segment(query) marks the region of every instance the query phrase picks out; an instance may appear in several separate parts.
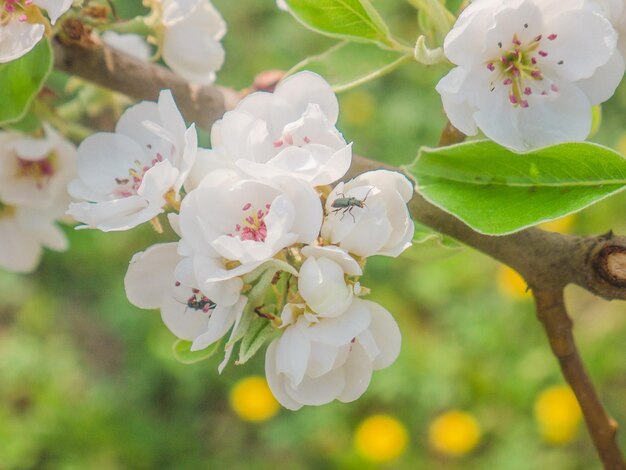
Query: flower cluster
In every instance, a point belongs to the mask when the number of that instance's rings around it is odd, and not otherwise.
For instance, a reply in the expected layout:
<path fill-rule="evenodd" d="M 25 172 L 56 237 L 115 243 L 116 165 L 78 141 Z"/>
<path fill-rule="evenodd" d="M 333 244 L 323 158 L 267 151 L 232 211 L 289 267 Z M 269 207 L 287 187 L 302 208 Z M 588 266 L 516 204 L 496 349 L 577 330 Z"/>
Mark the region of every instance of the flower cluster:
<path fill-rule="evenodd" d="M 64 214 L 70 199 L 66 189 L 68 182 L 75 176 L 76 160 L 76 149 L 72 144 L 64 139 L 48 126 L 44 126 L 46 135 L 41 138 L 28 137 L 16 132 L 0 132 L 0 247 L 0 268 L 18 272 L 29 272 L 35 269 L 40 259 L 43 246 L 58 251 L 66 250 L 67 244 L 65 236 L 55 224 Z"/>
<path fill-rule="evenodd" d="M 46 9 L 52 24 L 72 6 L 72 0 L 0 0 L 0 64 L 17 59 L 32 50 L 43 37 L 46 27 L 46 21 L 41 13 L 40 8 Z"/>
<path fill-rule="evenodd" d="M 444 43 L 444 51 L 449 60 L 457 65 L 437 86 L 447 115 L 453 125 L 467 135 L 476 135 L 479 129 L 488 137 L 500 144 L 519 151 L 569 141 L 584 140 L 589 134 L 592 124 L 592 106 L 610 99 L 624 74 L 626 49 L 622 32 L 625 28 L 626 14 L 622 0 L 576 0 L 564 2 L 552 0 L 475 0 L 463 11 Z"/>
<path fill-rule="evenodd" d="M 235 343 L 241 340 L 238 363 L 243 363 L 267 342 L 266 375 L 273 394 L 287 408 L 324 404 L 336 399 L 346 402 L 357 399 L 367 388 L 373 370 L 390 366 L 400 351 L 400 332 L 390 313 L 378 304 L 362 298 L 369 291 L 359 283 L 367 257 L 375 255 L 397 256 L 412 243 L 414 226 L 406 206 L 414 191 L 410 182 L 400 173 L 381 170 L 367 172 L 349 181 L 330 186 L 345 176 L 352 159 L 351 146 L 336 128 L 339 104 L 329 85 L 318 75 L 304 71 L 281 81 L 274 93 L 258 92 L 247 97 L 212 127 L 212 150 L 197 149 L 194 127 L 186 129 L 169 93 L 164 91 L 158 103 L 140 103 L 124 113 L 114 134 L 95 134 L 79 146 L 79 177 L 70 187 L 72 194 L 87 200 L 72 206 L 70 213 L 91 227 L 107 230 L 124 230 L 155 217 L 165 209 L 172 209 L 167 218 L 179 241 L 154 245 L 133 257 L 124 283 L 129 300 L 139 308 L 159 308 L 165 325 L 194 352 L 213 347 L 230 332 L 220 370 L 227 364 Z"/>

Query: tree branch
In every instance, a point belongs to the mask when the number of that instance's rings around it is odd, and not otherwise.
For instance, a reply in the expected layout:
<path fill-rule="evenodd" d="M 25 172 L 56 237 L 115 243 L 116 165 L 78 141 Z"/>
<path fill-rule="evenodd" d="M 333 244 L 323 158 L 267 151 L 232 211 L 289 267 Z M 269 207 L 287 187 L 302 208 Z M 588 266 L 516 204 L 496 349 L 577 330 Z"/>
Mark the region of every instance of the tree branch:
<path fill-rule="evenodd" d="M 612 233 L 589 237 L 581 237 L 548 232 L 535 228 L 526 229 L 510 235 L 496 237 L 479 234 L 456 218 L 428 202 L 416 193 L 408 206 L 415 220 L 480 251 L 512 267 L 522 275 L 535 293 L 538 315 L 547 332 L 552 348 L 560 363 L 564 374 L 577 396 L 594 442 L 607 469 L 624 470 L 624 465 L 615 441 L 617 425 L 607 416 L 585 371 L 575 346 L 571 331 L 571 322 L 564 307 L 562 293 L 565 286 L 572 282 L 605 299 L 626 299 L 626 237 L 615 237 Z M 156 65 L 145 63 L 98 45 L 64 45 L 57 40 L 54 45 L 56 69 L 71 73 L 139 100 L 155 100 L 160 90 L 166 88 L 172 89 L 180 109 L 187 120 L 207 129 L 238 101 L 238 95 L 234 91 L 218 87 L 192 87 L 170 71 Z M 355 155 L 349 174 L 354 175 L 377 168 L 399 169 Z M 451 126 L 447 126 L 440 140 L 445 144 L 457 141 L 463 136 Z"/>
<path fill-rule="evenodd" d="M 538 317 L 544 327 L 554 354 L 558 360 L 563 374 L 576 396 L 580 405 L 588 428 L 604 467 L 611 470 L 626 470 L 626 465 L 616 442 L 617 424 L 614 420 L 610 418 L 603 407 L 579 355 L 572 333 L 573 322 L 568 315 L 565 307 L 562 290 L 550 291 L 539 289 L 533 289 Z"/>

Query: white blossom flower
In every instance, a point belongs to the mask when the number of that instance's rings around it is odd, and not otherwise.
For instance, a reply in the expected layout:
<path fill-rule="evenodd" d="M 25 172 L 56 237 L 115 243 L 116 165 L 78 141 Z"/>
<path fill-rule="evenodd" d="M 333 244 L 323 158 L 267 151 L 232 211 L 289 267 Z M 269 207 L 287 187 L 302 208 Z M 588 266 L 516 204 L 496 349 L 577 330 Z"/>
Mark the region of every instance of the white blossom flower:
<path fill-rule="evenodd" d="M 36 7 L 46 9 L 53 25 L 58 18 L 72 6 L 72 0 L 5 0 L 0 3 L 0 63 L 5 63 L 16 59 L 31 51 L 44 35 L 45 27 L 40 21 L 40 15 L 36 14 Z"/>
<path fill-rule="evenodd" d="M 386 170 L 376 170 L 364 173 L 346 183 L 340 183 L 333 189 L 326 202 L 326 216 L 321 232 L 323 238 L 355 255 L 365 257 L 376 255 L 397 256 L 411 245 L 414 232 L 414 226 L 406 205 L 413 195 L 413 187 L 407 178 L 399 173 Z"/>
<path fill-rule="evenodd" d="M 285 0 L 276 0 L 277 7 L 282 10 L 287 11 L 288 11 L 289 8 Z"/>
<path fill-rule="evenodd" d="M 67 205 L 70 201 L 67 191 L 67 184 L 76 176 L 76 149 L 74 145 L 62 137 L 49 126 L 44 125 L 45 137 L 41 138 L 32 138 L 16 132 L 0 132 L 0 199 L 6 204 L 44 209 L 56 205 L 63 204 Z"/>
<path fill-rule="evenodd" d="M 180 217 L 181 231 L 184 245 L 189 247 L 189 251 L 207 258 L 223 258 L 241 263 L 236 275 L 271 258 L 280 250 L 294 243 L 311 243 L 318 238 L 322 219 L 322 209 L 320 199 L 316 192 L 302 181 L 295 179 L 260 180 L 241 175 L 238 171 L 224 169 L 210 172 L 196 189 L 187 194 L 181 206 Z"/>
<path fill-rule="evenodd" d="M 336 246 L 319 247 L 315 246 L 305 246 L 301 252 L 307 258 L 300 268 L 298 279 L 298 291 L 310 309 L 320 317 L 335 317 L 343 313 L 351 305 L 353 298 L 353 288 L 346 283 L 345 275 L 362 276 L 362 270 L 358 263 L 348 253 Z"/>
<path fill-rule="evenodd" d="M 329 184 L 341 178 L 347 171 L 351 163 L 352 152 L 351 147 L 335 127 L 338 116 L 338 101 L 329 84 L 317 74 L 306 71 L 291 76 L 279 83 L 274 93 L 258 92 L 244 98 L 233 111 L 227 112 L 222 119 L 213 125 L 211 137 L 214 151 L 221 153 L 232 159 L 241 170 L 257 177 L 291 176 L 300 178 L 315 186 Z"/>
<path fill-rule="evenodd" d="M 54 220 L 64 213 L 66 206 L 65 202 L 51 206 L 45 209 L 7 205 L 0 202 L 0 263 L 0 268 L 23 273 L 31 272 L 37 267 L 44 247 L 57 251 L 64 251 L 67 247 L 67 241 L 62 231 L 54 224 Z"/>
<path fill-rule="evenodd" d="M 235 330 L 241 319 L 246 301 L 245 297 L 237 295 L 234 302 L 229 304 L 219 303 L 198 288 L 192 271 L 186 260 L 177 253 L 177 243 L 155 244 L 144 252 L 138 253 L 132 258 L 125 279 L 125 287 L 128 299 L 137 307 L 147 309 L 160 309 L 163 322 L 174 335 L 181 339 L 192 342 L 191 350 L 195 351 L 205 349 L 226 335 L 229 330 Z M 232 348 L 227 346 L 225 359 L 223 365 L 228 361 Z"/>
<path fill-rule="evenodd" d="M 101 37 L 102 41 L 107 45 L 141 61 L 148 62 L 151 56 L 151 49 L 142 36 L 135 34 L 120 34 L 113 31 L 105 31 Z"/>
<path fill-rule="evenodd" d="M 163 59 L 168 66 L 176 73 L 190 82 L 202 85 L 208 85 L 215 81 L 215 72 L 220 69 L 224 61 L 224 50 L 220 42 L 226 32 L 226 24 L 222 17 L 209 0 L 162 0 L 163 11 L 161 21 L 162 34 L 159 36 Z"/>
<path fill-rule="evenodd" d="M 598 4 L 585 0 L 476 0 L 465 9 L 443 43 L 445 54 L 456 66 L 437 86 L 447 115 L 453 125 L 467 135 L 475 135 L 479 129 L 495 142 L 516 150 L 525 150 L 566 141 L 585 140 L 591 128 L 591 106 L 610 98 L 624 74 L 624 62 L 616 48 L 617 33 Z"/>
<path fill-rule="evenodd" d="M 348 310 L 338 317 L 324 318 L 312 323 L 303 315 L 299 316 L 296 322 L 286 328 L 282 336 L 272 342 L 267 350 L 265 366 L 268 383 L 274 395 L 282 405 L 295 411 L 305 405 L 320 405 L 328 403 L 336 399 L 343 402 L 354 401 L 365 392 L 371 379 L 372 371 L 388 367 L 399 355 L 401 339 L 399 328 L 389 312 L 374 302 L 354 299 Z"/>
<path fill-rule="evenodd" d="M 169 90 L 161 91 L 158 103 L 143 102 L 130 108 L 122 115 L 114 133 L 99 133 L 91 136 L 81 143 L 78 150 L 78 178 L 69 185 L 70 195 L 87 202 L 71 204 L 68 213 L 78 221 L 85 223 L 88 228 L 96 227 L 104 231 L 127 230 L 151 219 L 161 213 L 168 197 L 176 198 L 193 165 L 197 150 L 197 136 L 194 124 L 187 130 Z"/>

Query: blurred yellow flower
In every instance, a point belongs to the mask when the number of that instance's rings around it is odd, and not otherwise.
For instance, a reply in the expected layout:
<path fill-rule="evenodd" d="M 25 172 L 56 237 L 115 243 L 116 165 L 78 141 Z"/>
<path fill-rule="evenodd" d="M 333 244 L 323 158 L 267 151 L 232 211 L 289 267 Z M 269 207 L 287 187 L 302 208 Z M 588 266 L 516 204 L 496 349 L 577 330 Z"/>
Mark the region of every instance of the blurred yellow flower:
<path fill-rule="evenodd" d="M 370 461 L 379 463 L 391 460 L 401 455 L 406 449 L 408 441 L 408 433 L 405 426 L 394 417 L 387 415 L 380 414 L 368 417 L 359 424 L 355 432 L 354 441 L 357 451 L 365 458 Z"/>
<path fill-rule="evenodd" d="M 558 219 L 543 223 L 538 225 L 538 227 L 551 232 L 566 233 L 570 233 L 575 223 L 576 219 L 576 214 L 571 214 L 569 215 Z"/>
<path fill-rule="evenodd" d="M 565 444 L 571 441 L 575 438 L 582 420 L 582 413 L 576 398 L 569 386 L 565 385 L 561 385 L 548 388 L 541 392 L 536 401 L 534 407 L 535 417 L 540 429 L 543 439 L 552 444 Z"/>
<path fill-rule="evenodd" d="M 235 412 L 242 420 L 252 422 L 260 422 L 272 418 L 278 411 L 280 406 L 272 394 L 264 378 L 257 376 L 251 376 L 241 380 L 235 384 L 230 393 L 230 403 L 232 408 Z"/>
<path fill-rule="evenodd" d="M 363 126 L 372 120 L 376 107 L 375 99 L 372 94 L 361 90 L 362 91 L 355 91 L 345 96 L 342 101 L 342 113 L 346 121 L 351 124 Z"/>
<path fill-rule="evenodd" d="M 481 437 L 481 430 L 478 421 L 470 414 L 457 410 L 451 410 L 440 415 L 432 421 L 429 427 L 429 441 L 432 447 L 442 454 L 454 456 L 461 456 L 470 452 L 476 448 L 480 441 Z"/>
<path fill-rule="evenodd" d="M 523 299 L 530 298 L 531 294 L 530 290 L 527 290 L 527 285 L 525 281 L 516 271 L 509 267 L 502 265 L 499 269 L 497 277 L 497 283 L 500 291 L 504 294 L 515 299 Z"/>

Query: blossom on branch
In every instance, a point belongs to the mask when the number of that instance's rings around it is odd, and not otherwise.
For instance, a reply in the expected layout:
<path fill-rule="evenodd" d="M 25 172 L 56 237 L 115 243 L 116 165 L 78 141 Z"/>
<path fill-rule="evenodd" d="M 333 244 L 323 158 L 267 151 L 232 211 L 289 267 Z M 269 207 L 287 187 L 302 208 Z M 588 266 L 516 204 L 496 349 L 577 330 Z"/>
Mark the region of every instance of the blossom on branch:
<path fill-rule="evenodd" d="M 599 7 L 595 1 L 575 0 L 565 2 L 556 0 L 475 0 L 463 11 L 444 43 L 445 55 L 457 66 L 438 83 L 437 90 L 441 95 L 445 111 L 453 125 L 467 135 L 476 135 L 479 129 L 491 139 L 504 146 L 521 151 L 567 141 L 585 140 L 591 129 L 591 107 L 611 98 L 624 73 L 624 61 L 617 46 L 618 34 L 607 16 L 607 10 Z"/>
<path fill-rule="evenodd" d="M 258 92 L 244 98 L 233 111 L 227 112 L 222 119 L 216 122 L 212 129 L 213 152 L 233 161 L 240 170 L 253 176 L 269 178 L 280 176 L 296 177 L 316 186 L 333 183 L 346 174 L 351 162 L 352 150 L 336 127 L 339 110 L 338 101 L 329 84 L 317 74 L 305 71 L 286 78 L 276 88 L 274 93 Z"/>
<path fill-rule="evenodd" d="M 166 203 L 178 200 L 180 191 L 193 165 L 197 150 L 197 134 L 193 124 L 187 129 L 169 90 L 161 93 L 158 103 L 143 102 L 128 109 L 119 120 L 115 133 L 97 133 L 82 142 L 78 150 L 78 178 L 69 185 L 70 195 L 85 202 L 71 204 L 68 214 L 85 224 L 84 228 L 97 228 L 103 231 L 127 230 L 150 220 L 163 211 Z"/>

